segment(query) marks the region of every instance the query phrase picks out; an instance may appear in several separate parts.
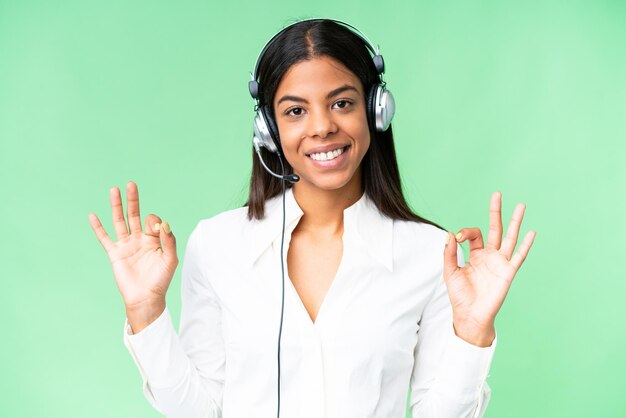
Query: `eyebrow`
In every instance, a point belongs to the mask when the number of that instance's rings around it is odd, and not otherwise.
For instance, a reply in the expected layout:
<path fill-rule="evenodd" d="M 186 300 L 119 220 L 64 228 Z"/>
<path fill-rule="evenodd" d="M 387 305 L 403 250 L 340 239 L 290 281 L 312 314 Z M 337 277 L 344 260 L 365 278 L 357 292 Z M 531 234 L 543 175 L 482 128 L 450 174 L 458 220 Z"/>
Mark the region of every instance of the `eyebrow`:
<path fill-rule="evenodd" d="M 326 99 L 329 99 L 337 95 L 346 91 L 353 91 L 357 93 L 359 92 L 354 86 L 350 85 L 345 85 L 340 87 L 333 90 L 327 94 Z M 309 103 L 306 99 L 296 96 L 286 95 L 281 97 L 277 103 L 277 106 L 284 101 L 292 101 L 302 103 Z"/>

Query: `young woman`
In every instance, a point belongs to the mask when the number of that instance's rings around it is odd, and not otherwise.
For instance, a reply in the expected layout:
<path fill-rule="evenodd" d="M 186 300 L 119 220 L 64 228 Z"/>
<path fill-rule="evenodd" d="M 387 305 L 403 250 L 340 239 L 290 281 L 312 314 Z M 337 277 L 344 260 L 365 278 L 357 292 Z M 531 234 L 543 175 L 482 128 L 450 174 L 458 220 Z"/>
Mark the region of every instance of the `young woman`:
<path fill-rule="evenodd" d="M 474 417 L 483 415 L 491 393 L 486 381 L 496 343 L 494 321 L 514 277 L 532 245 L 535 233 L 530 231 L 514 254 L 525 205 L 516 206 L 506 236 L 502 236 L 501 193 L 493 193 L 490 204 L 490 226 L 486 246 L 479 228 L 462 228 L 456 236 L 411 211 L 402 193 L 390 125 L 394 100 L 381 79 L 385 64 L 361 33 L 343 22 L 315 18 L 288 26 L 276 35 L 261 52 L 249 90 L 258 101 L 249 199 L 245 206 L 200 221 L 189 237 L 182 272 L 182 308 L 179 335 L 175 332 L 164 298 L 178 263 L 176 241 L 167 223 L 151 213 L 142 232 L 137 185 L 127 183 L 127 229 L 119 189 L 112 187 L 110 194 L 117 243 L 110 239 L 95 214 L 90 214 L 90 223 L 108 255 L 127 310 L 124 340 L 143 377 L 145 395 L 157 410 L 171 417 L 270 417 L 277 413 L 289 418 L 404 417 L 407 405 L 413 417 Z M 457 242 L 469 241 L 470 255 L 466 265 Z"/>

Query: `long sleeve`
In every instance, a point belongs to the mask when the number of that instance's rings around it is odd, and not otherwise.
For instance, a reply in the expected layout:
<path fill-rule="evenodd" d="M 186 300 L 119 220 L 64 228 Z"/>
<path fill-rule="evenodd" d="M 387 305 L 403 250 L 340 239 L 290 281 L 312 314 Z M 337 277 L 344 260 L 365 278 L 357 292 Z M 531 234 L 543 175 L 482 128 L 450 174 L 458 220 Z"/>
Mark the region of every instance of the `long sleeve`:
<path fill-rule="evenodd" d="M 491 391 L 486 381 L 496 344 L 495 339 L 490 347 L 478 347 L 468 343 L 457 336 L 454 331 L 452 321 L 452 312 L 446 286 L 442 274 L 436 284 L 432 297 L 424 310 L 419 324 L 418 339 L 414 354 L 415 358 L 413 372 L 411 377 L 410 406 L 411 418 L 437 418 L 482 417 L 489 401 Z M 465 265 L 462 249 L 457 247 L 459 266 Z"/>
<path fill-rule="evenodd" d="M 140 332 L 133 335 L 126 320 L 124 335 L 124 342 L 135 362 L 143 379 L 144 394 L 156 410 L 169 417 L 194 417 L 217 418 L 222 416 L 221 410 L 224 376 L 225 357 L 221 326 L 221 310 L 217 297 L 206 277 L 206 269 L 202 262 L 207 258 L 202 256 L 200 226 L 200 222 L 189 237 L 186 249 L 182 271 L 182 285 L 181 290 L 182 306 L 180 326 L 180 336 L 175 332 L 169 311 L 166 309 L 160 317 Z"/>

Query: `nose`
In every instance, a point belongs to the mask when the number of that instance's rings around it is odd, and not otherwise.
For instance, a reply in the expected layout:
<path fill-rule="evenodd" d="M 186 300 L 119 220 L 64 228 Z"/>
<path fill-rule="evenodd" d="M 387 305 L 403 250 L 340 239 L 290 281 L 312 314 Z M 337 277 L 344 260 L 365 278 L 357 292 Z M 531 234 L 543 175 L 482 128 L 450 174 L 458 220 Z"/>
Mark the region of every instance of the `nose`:
<path fill-rule="evenodd" d="M 328 135 L 337 131 L 337 125 L 333 118 L 333 116 L 331 112 L 325 109 L 322 110 L 311 111 L 308 123 L 308 136 L 313 137 L 317 136 L 322 139 L 326 138 Z"/>

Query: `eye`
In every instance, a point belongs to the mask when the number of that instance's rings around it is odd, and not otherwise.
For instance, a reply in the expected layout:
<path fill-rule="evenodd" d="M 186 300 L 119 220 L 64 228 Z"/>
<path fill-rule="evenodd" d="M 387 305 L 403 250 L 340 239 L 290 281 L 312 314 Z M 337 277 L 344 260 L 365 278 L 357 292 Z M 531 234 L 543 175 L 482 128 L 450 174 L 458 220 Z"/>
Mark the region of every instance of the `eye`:
<path fill-rule="evenodd" d="M 349 100 L 340 100 L 336 102 L 335 103 L 336 106 L 341 109 L 345 109 L 348 107 L 353 104 L 353 102 Z"/>
<path fill-rule="evenodd" d="M 302 115 L 303 109 L 300 107 L 293 107 L 287 110 L 286 110 L 284 114 L 288 116 L 298 116 Z"/>

